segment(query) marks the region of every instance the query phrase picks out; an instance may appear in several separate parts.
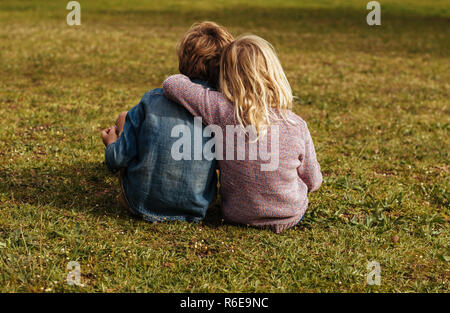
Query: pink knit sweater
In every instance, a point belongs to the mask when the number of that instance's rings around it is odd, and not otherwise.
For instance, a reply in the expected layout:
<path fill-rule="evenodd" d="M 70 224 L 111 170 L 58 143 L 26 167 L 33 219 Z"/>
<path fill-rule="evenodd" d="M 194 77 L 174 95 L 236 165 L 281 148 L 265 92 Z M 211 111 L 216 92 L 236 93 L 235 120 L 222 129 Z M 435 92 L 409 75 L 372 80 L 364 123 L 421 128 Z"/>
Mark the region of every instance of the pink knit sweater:
<path fill-rule="evenodd" d="M 278 128 L 270 128 L 265 136 L 258 140 L 259 149 L 264 145 L 264 151 L 273 152 L 264 154 L 257 153 L 257 157 L 250 157 L 249 148 L 249 137 L 245 136 L 245 157 L 239 155 L 237 146 L 239 141 L 236 132 L 226 135 L 234 129 L 232 125 L 237 125 L 234 112 L 234 104 L 227 100 L 223 94 L 192 82 L 185 76 L 180 74 L 171 76 L 164 81 L 163 88 L 165 93 L 168 98 L 181 104 L 195 116 L 201 116 L 204 125 L 217 125 L 223 131 L 223 148 L 216 147 L 216 154 L 222 150 L 222 157 L 218 156 L 220 171 L 220 191 L 222 199 L 222 212 L 225 220 L 229 222 L 257 226 L 269 226 L 274 232 L 278 233 L 297 224 L 305 213 L 308 205 L 307 193 L 318 189 L 322 182 L 322 176 L 312 140 L 305 121 L 289 110 L 287 116 L 294 123 L 281 120 L 272 123 Z M 272 162 L 276 166 L 269 170 L 263 170 L 264 166 Z M 229 148 L 234 148 L 234 155 L 226 153 Z M 276 151 L 278 162 L 273 161 Z M 272 156 L 269 161 L 267 155 Z"/>

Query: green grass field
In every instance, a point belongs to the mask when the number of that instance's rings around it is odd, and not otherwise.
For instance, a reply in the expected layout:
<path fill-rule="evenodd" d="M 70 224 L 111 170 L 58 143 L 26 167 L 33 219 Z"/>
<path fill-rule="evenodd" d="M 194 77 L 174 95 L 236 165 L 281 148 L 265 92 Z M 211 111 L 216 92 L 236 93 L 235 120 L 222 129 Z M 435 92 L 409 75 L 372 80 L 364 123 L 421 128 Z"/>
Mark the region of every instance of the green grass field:
<path fill-rule="evenodd" d="M 412 292 L 449 292 L 450 269 L 449 186 L 450 1 L 381 1 L 381 26 L 367 26 L 366 1 L 248 1 L 172 1 L 81 1 L 81 26 L 66 25 L 66 1 L 0 1 L 0 292 Z M 324 183 L 318 192 L 310 195 L 311 203 L 302 226 L 277 235 L 269 231 L 223 224 L 217 206 L 209 212 L 206 220 L 198 225 L 183 223 L 153 224 L 131 218 L 116 204 L 117 178 L 109 173 L 103 163 L 103 147 L 98 131 L 112 124 L 118 113 L 135 105 L 146 91 L 159 87 L 166 76 L 177 72 L 176 43 L 193 22 L 211 19 L 227 27 L 233 34 L 254 33 L 273 42 L 297 98 L 294 111 L 307 120 L 324 174 Z M 68 261 L 80 262 L 83 287 L 66 285 Z M 381 285 L 367 285 L 368 261 L 378 261 L 381 266 Z"/>

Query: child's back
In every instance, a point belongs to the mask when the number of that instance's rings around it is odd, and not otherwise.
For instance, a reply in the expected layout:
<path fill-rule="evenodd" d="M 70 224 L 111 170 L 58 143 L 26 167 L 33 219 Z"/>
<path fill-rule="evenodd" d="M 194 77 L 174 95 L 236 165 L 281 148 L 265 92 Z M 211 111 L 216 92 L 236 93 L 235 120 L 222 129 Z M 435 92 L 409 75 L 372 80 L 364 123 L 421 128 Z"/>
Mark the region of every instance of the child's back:
<path fill-rule="evenodd" d="M 306 123 L 299 117 L 290 111 L 287 116 L 298 121 L 295 126 L 283 120 L 269 129 L 267 135 L 258 141 L 258 151 L 268 150 L 271 159 L 264 161 L 260 152 L 256 160 L 231 161 L 225 160 L 219 161 L 221 172 L 221 192 L 223 200 L 222 205 L 224 217 L 228 221 L 256 226 L 269 226 L 277 233 L 298 223 L 305 213 L 308 203 L 307 192 L 316 190 L 322 182 L 322 177 L 315 153 L 314 148 Z M 250 137 L 246 136 L 246 151 L 248 151 Z M 265 165 L 270 165 L 272 170 L 262 170 Z M 273 142 L 278 140 L 278 144 Z"/>
<path fill-rule="evenodd" d="M 174 160 L 171 154 L 171 148 L 177 139 L 171 136 L 172 129 L 181 123 L 192 133 L 195 129 L 191 115 L 182 107 L 166 98 L 162 89 L 158 88 L 146 93 L 138 104 L 127 113 L 123 131 L 117 141 L 107 146 L 105 153 L 105 161 L 110 170 L 122 170 L 121 187 L 130 210 L 146 220 L 155 222 L 175 220 L 188 221 L 199 221 L 204 218 L 208 207 L 215 195 L 216 189 L 216 180 L 215 161 L 201 160 Z M 206 139 L 199 145 L 205 145 Z"/>

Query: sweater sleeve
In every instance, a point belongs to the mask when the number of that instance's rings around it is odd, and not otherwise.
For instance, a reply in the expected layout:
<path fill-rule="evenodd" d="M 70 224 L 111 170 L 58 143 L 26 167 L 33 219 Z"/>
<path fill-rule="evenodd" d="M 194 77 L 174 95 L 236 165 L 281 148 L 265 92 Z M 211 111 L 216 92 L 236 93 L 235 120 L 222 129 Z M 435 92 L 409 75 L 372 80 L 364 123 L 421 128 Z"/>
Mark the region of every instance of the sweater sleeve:
<path fill-rule="evenodd" d="M 300 155 L 301 165 L 297 170 L 300 178 L 306 184 L 308 188 L 308 192 L 312 192 L 317 190 L 320 186 L 322 182 L 322 175 L 319 162 L 318 163 L 314 146 L 311 136 L 306 123 L 304 123 L 303 137 L 305 145 L 304 155 Z"/>
<path fill-rule="evenodd" d="M 220 125 L 233 113 L 233 107 L 232 103 L 228 101 L 222 93 L 193 82 L 186 76 L 181 74 L 169 76 L 163 83 L 163 89 L 165 94 L 169 99 L 182 105 L 192 114 L 195 116 L 202 116 L 204 124 L 209 125 L 211 124 Z"/>

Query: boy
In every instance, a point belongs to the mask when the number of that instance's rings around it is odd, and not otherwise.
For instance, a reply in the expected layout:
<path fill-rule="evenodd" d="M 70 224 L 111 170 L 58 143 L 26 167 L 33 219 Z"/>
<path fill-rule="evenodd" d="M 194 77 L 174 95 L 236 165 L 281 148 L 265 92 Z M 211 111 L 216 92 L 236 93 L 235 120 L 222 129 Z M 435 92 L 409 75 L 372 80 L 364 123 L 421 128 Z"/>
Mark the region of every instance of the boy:
<path fill-rule="evenodd" d="M 131 213 L 152 222 L 175 220 L 198 222 L 204 218 L 207 208 L 214 198 L 216 191 L 216 165 L 214 160 L 175 160 L 171 154 L 172 145 L 179 139 L 171 136 L 172 128 L 182 124 L 194 135 L 194 118 L 187 110 L 167 98 L 160 87 L 146 93 L 138 105 L 127 112 L 121 112 L 115 125 L 102 131 L 101 136 L 105 145 L 105 161 L 109 169 L 113 171 L 120 170 L 121 202 Z M 231 34 L 223 27 L 211 22 L 195 23 L 181 40 L 177 48 L 180 72 L 197 82 L 213 88 L 218 87 L 220 56 L 223 48 L 234 40 Z M 203 138 L 202 148 L 210 138 Z M 192 146 L 192 154 L 196 147 Z"/>

